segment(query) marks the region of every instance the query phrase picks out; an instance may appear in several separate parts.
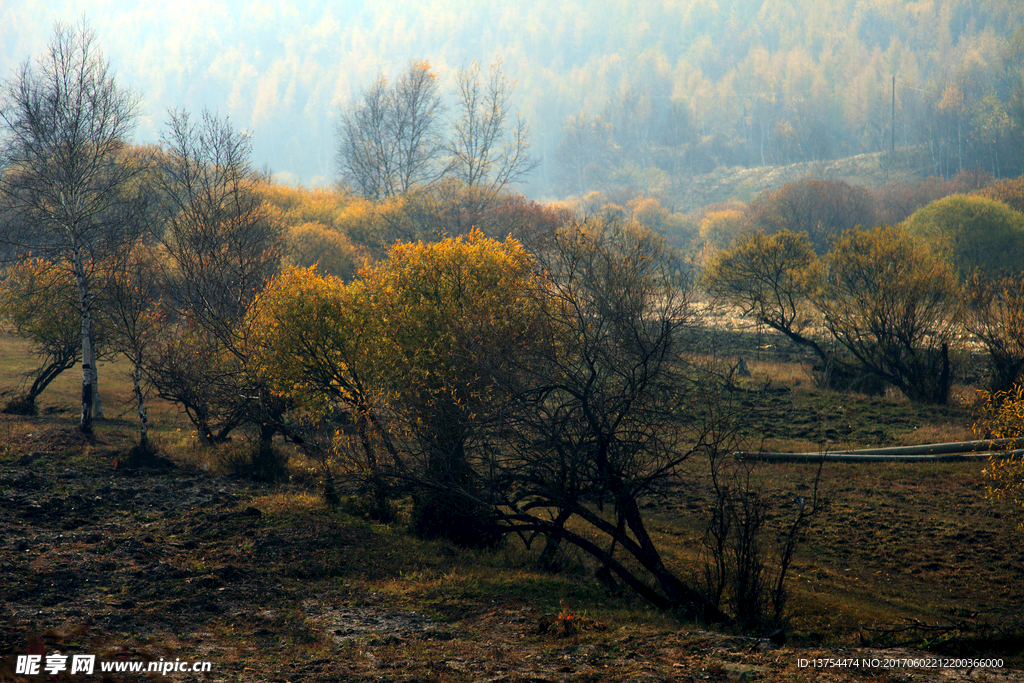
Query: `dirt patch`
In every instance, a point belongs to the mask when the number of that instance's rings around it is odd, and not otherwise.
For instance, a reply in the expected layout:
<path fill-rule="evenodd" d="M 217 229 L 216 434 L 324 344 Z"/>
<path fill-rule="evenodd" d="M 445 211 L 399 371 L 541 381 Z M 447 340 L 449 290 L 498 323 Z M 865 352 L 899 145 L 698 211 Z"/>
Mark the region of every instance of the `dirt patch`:
<path fill-rule="evenodd" d="M 370 636 L 393 642 L 398 642 L 413 636 L 428 638 L 436 637 L 440 634 L 447 634 L 448 640 L 452 637 L 450 632 L 437 628 L 424 616 L 414 611 L 369 607 L 326 606 L 316 600 L 305 600 L 301 605 L 311 620 L 316 623 L 339 645 L 349 645 L 357 642 L 359 638 Z"/>

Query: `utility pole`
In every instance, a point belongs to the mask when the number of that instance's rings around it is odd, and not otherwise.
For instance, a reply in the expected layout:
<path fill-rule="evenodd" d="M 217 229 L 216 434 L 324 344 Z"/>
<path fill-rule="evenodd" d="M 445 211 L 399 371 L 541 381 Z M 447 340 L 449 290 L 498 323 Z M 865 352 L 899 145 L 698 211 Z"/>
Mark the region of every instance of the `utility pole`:
<path fill-rule="evenodd" d="M 894 153 L 895 122 L 894 120 L 895 110 L 895 74 L 892 77 L 892 93 L 891 116 L 891 153 Z"/>

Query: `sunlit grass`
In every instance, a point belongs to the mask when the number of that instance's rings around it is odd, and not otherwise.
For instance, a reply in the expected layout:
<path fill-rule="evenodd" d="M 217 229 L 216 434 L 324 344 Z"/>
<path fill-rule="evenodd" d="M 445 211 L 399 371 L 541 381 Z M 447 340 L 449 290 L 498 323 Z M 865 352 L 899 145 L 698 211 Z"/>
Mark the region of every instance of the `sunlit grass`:
<path fill-rule="evenodd" d="M 247 505 L 256 507 L 266 514 L 276 514 L 299 515 L 324 511 L 324 502 L 322 497 L 309 491 L 274 491 L 255 496 L 248 501 Z"/>

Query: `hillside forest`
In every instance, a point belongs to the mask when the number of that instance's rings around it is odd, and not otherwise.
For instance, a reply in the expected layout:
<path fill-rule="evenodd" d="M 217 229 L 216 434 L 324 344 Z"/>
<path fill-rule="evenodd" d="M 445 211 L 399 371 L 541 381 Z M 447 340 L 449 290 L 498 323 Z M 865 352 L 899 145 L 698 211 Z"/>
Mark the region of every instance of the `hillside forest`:
<path fill-rule="evenodd" d="M 426 1 L 287 5 L 247 2 L 236 12 L 233 4 L 215 0 L 175 12 L 163 7 L 114 3 L 108 16 L 94 18 L 103 47 L 126 84 L 145 94 L 139 125 L 140 140 L 158 141 L 167 110 L 187 104 L 229 117 L 237 128 L 252 131 L 256 166 L 267 165 L 283 183 L 322 188 L 337 180 L 335 127 L 342 114 L 380 74 L 395 81 L 411 61 L 424 60 L 434 67 L 446 107 L 452 107 L 458 71 L 474 61 L 485 69 L 498 58 L 515 90 L 515 106 L 528 124 L 541 168 L 522 189 L 530 198 L 551 200 L 572 193 L 626 184 L 651 192 L 666 192 L 664 204 L 692 210 L 711 201 L 687 177 L 723 167 L 829 160 L 899 148 L 924 175 L 948 176 L 978 166 L 998 176 L 1019 174 L 1020 77 L 1022 16 L 1015 0 L 845 0 L 824 4 L 806 0 L 661 0 L 653 2 L 523 2 L 514 11 L 473 0 L 452 8 Z M 5 76 L 43 47 L 28 40 L 50 30 L 48 14 L 11 6 L 8 25 L 23 27 L 0 41 L 0 60 Z M 71 3 L 58 2 L 53 10 L 66 20 L 82 14 Z M 578 161 L 589 144 L 592 168 Z"/>

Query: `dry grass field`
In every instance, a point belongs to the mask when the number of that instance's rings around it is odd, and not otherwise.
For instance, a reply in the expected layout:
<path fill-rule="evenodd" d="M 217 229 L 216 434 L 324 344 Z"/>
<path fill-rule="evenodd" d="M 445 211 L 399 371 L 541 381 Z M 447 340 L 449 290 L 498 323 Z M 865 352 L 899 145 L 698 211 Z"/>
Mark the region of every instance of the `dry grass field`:
<path fill-rule="evenodd" d="M 294 453 L 288 480 L 272 485 L 252 481 L 238 464 L 243 442 L 220 449 L 201 449 L 173 405 L 151 401 L 152 428 L 162 459 L 139 466 L 126 457 L 137 436 L 129 385 L 118 362 L 100 366 L 105 413 L 91 441 L 75 432 L 76 375 L 63 376 L 41 397 L 38 417 L 0 416 L 0 680 L 45 680 L 15 674 L 15 656 L 32 652 L 87 653 L 108 661 L 210 661 L 207 674 L 169 674 L 171 679 L 239 681 L 544 681 L 841 680 L 874 681 L 1024 680 L 1024 545 L 1010 508 L 984 497 L 983 462 L 825 464 L 819 484 L 829 504 L 808 531 L 790 571 L 786 644 L 714 629 L 652 610 L 620 587 L 596 579 L 593 565 L 567 552 L 557 573 L 537 569 L 538 543 L 529 549 L 515 539 L 494 550 L 473 551 L 408 537 L 400 522 L 382 526 L 345 511 L 331 511 L 320 501 L 313 465 Z M 950 406 L 923 408 L 897 396 L 843 394 L 816 388 L 807 369 L 776 340 L 735 333 L 717 345 L 723 357 L 744 354 L 752 372 L 743 401 L 751 442 L 772 450 L 812 450 L 970 439 L 975 397 L 970 386 L 960 387 Z M 666 497 L 644 502 L 651 529 L 673 568 L 686 578 L 700 574 L 702 513 L 711 501 L 705 466 L 697 460 Z M 814 463 L 756 464 L 751 480 L 784 510 L 786 501 L 811 493 L 819 467 Z M 0 341 L 0 390 L 11 393 L 29 364 L 23 344 L 4 336 Z M 1002 659 L 1002 667 L 908 667 L 958 658 Z M 801 661 L 832 660 L 858 666 L 801 667 Z M 154 680 L 145 674 L 109 674 L 105 680 Z M 752 391 L 765 385 L 784 389 L 764 395 Z"/>

